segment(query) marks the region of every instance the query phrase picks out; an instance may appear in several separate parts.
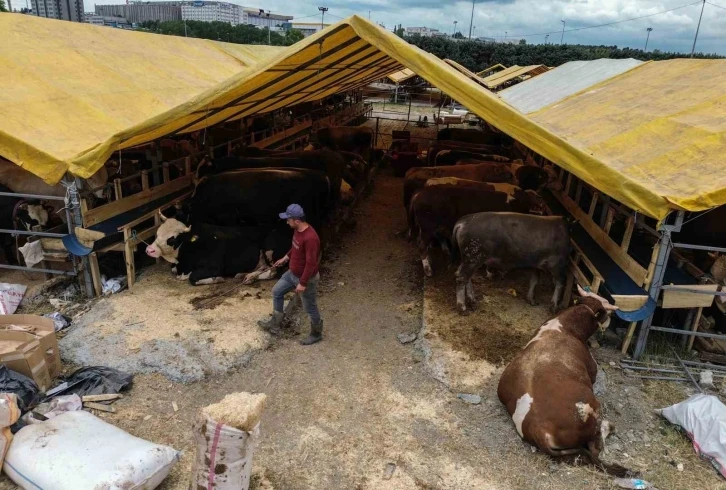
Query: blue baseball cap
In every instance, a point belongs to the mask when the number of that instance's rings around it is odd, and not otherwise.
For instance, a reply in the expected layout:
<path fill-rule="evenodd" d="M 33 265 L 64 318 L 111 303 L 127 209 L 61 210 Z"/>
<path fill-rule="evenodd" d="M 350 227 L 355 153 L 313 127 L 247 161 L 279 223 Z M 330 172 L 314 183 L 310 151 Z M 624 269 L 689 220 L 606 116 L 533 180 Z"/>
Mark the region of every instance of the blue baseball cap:
<path fill-rule="evenodd" d="M 284 213 L 280 213 L 279 216 L 282 219 L 300 219 L 306 217 L 303 209 L 300 205 L 296 204 L 289 205 Z"/>

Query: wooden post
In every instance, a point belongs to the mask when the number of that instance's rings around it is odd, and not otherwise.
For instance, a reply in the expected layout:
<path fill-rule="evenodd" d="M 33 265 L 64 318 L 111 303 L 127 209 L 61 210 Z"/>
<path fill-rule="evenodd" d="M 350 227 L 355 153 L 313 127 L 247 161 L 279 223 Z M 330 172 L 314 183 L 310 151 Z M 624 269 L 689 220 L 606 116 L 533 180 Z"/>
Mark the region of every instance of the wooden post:
<path fill-rule="evenodd" d="M 626 222 L 626 228 L 621 245 L 622 250 L 627 252 L 632 236 L 634 230 L 635 222 L 634 215 L 630 215 Z"/>
<path fill-rule="evenodd" d="M 588 213 L 589 218 L 590 217 L 591 219 L 594 215 L 599 197 L 599 193 L 594 191 L 593 195 Z"/>
<path fill-rule="evenodd" d="M 192 157 L 189 156 L 185 157 L 185 175 L 189 176 L 192 172 L 191 171 L 191 158 Z"/>
<path fill-rule="evenodd" d="M 142 190 L 148 190 L 149 188 L 149 184 L 148 171 L 146 170 L 142 170 L 141 175 Z"/>
<path fill-rule="evenodd" d="M 582 193 L 583 185 L 582 181 L 578 179 L 578 183 L 577 184 L 575 198 L 574 200 L 577 205 L 580 206 L 580 201 Z"/>
<path fill-rule="evenodd" d="M 159 214 L 160 210 L 156 213 L 154 215 L 154 223 L 157 228 L 161 225 L 161 218 Z M 158 257 L 155 259 L 157 264 L 159 264 L 161 262 L 161 258 L 159 257 Z"/>
<path fill-rule="evenodd" d="M 100 271 L 97 254 L 96 252 L 92 252 L 89 256 L 90 267 L 93 283 L 94 291 L 96 296 L 100 296 L 102 293 L 102 284 Z"/>
<path fill-rule="evenodd" d="M 614 219 L 614 212 L 612 208 L 608 206 L 608 209 L 605 223 L 603 228 L 605 232 L 605 233 L 609 235 Z"/>
<path fill-rule="evenodd" d="M 638 322 L 630 322 L 627 333 L 622 345 L 621 350 L 621 354 L 627 354 L 628 349 L 631 342 Z"/>
<path fill-rule="evenodd" d="M 697 311 L 691 329 L 692 332 L 697 332 L 702 314 L 703 307 L 699 307 Z M 695 336 L 690 336 L 687 346 L 688 350 L 692 350 L 695 338 Z"/>
<path fill-rule="evenodd" d="M 124 236 L 124 256 L 127 272 L 127 281 L 129 290 L 131 290 L 135 281 L 135 271 L 134 252 L 136 241 L 131 236 L 131 230 L 128 228 L 124 228 L 123 232 Z"/>
<path fill-rule="evenodd" d="M 113 182 L 114 186 L 115 200 L 120 200 L 123 196 L 122 191 L 121 180 L 117 178 Z"/>
<path fill-rule="evenodd" d="M 165 183 L 169 182 L 170 178 L 169 163 L 164 161 L 162 170 L 163 174 L 163 183 Z"/>

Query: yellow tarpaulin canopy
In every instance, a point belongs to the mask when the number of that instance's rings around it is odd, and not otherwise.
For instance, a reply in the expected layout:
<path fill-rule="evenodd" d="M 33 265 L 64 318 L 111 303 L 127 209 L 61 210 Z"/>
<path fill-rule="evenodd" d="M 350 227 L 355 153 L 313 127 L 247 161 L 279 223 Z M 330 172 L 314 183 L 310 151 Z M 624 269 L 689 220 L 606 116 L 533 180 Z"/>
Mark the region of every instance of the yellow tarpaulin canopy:
<path fill-rule="evenodd" d="M 726 203 L 726 60 L 676 59 L 647 63 L 530 115 L 533 120 L 606 165 L 609 170 L 607 174 L 598 171 L 598 167 L 579 165 L 576 172 L 609 194 L 650 215 L 661 217 L 665 209 L 652 196 L 660 196 L 676 207 L 688 210 L 702 210 Z M 637 185 L 646 188 L 648 193 L 639 191 Z"/>
<path fill-rule="evenodd" d="M 282 52 L 285 47 L 249 46 L 182 37 L 165 36 L 47 19 L 28 15 L 1 14 L 0 22 L 0 156 L 16 163 L 52 183 L 57 182 L 68 169 L 79 175 L 89 174 L 87 169 L 97 169 L 110 152 L 137 126 L 190 102 L 202 93 L 234 75 L 250 71 L 251 67 Z"/>
<path fill-rule="evenodd" d="M 400 83 L 416 76 L 416 73 L 409 69 L 404 69 L 388 75 L 387 78 L 396 83 Z"/>
<path fill-rule="evenodd" d="M 658 62 L 645 65 L 654 69 L 649 75 L 605 98 L 596 93 L 589 119 L 582 118 L 574 97 L 550 109 L 557 112 L 568 103 L 577 125 L 555 112 L 527 117 L 438 58 L 406 43 L 403 39 L 355 15 L 324 30 L 251 67 L 241 66 L 236 74 L 198 94 L 187 93 L 177 107 L 143 91 L 147 73 L 162 69 L 147 61 L 156 47 L 166 42 L 178 43 L 179 49 L 193 51 L 191 40 L 124 32 L 132 57 L 122 58 L 123 48 L 105 40 L 119 31 L 107 28 L 42 20 L 20 15 L 1 15 L 0 20 L 0 64 L 0 82 L 13 87 L 15 96 L 0 95 L 0 108 L 11 116 L 0 118 L 0 154 L 53 182 L 59 180 L 65 168 L 84 178 L 94 173 L 115 150 L 145 143 L 167 135 L 192 131 L 227 120 L 275 110 L 359 87 L 407 67 L 487 121 L 535 151 L 632 208 L 661 219 L 675 204 L 695 211 L 726 202 L 726 184 L 721 157 L 726 154 L 724 102 L 726 60 Z M 82 31 L 86 42 L 54 52 L 28 36 L 30 22 L 46 27 L 46 44 Z M 180 78 L 197 69 L 193 64 L 166 51 Z M 148 101 L 133 107 L 153 105 L 155 111 L 145 110 L 145 120 L 119 101 L 136 97 Z M 101 73 L 98 53 L 107 49 L 116 54 L 118 63 L 109 65 L 107 76 Z M 41 79 L 32 71 L 37 59 L 46 60 Z M 639 167 L 644 162 L 652 162 L 656 152 L 664 168 Z M 118 73 L 134 73 L 113 83 L 105 81 Z M 117 103 L 91 104 L 100 96 Z M 50 68 L 50 59 L 59 60 L 56 71 Z M 93 53 L 92 71 L 84 66 Z M 604 113 L 609 121 L 601 127 L 599 120 Z M 695 164 L 704 172 L 692 172 L 688 167 Z M 116 84 L 118 98 L 108 96 Z M 23 56 L 11 54 L 15 48 L 23 51 Z M 623 76 L 640 74 L 640 67 Z M 124 84 L 128 80 L 136 81 L 133 87 Z M 56 97 L 45 94 L 51 88 Z M 597 90 L 607 92 L 607 84 Z"/>

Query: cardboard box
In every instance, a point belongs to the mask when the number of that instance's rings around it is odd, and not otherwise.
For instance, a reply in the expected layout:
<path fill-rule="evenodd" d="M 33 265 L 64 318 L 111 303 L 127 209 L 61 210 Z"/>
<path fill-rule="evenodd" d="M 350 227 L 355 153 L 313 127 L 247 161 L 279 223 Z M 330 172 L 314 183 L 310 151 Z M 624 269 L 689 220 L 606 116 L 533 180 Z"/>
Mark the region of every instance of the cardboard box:
<path fill-rule="evenodd" d="M 43 393 L 51 387 L 51 380 L 45 360 L 45 354 L 38 339 L 34 335 L 18 331 L 6 330 L 0 330 L 0 364 L 6 365 L 10 369 L 33 379 Z"/>
<path fill-rule="evenodd" d="M 55 332 L 55 326 L 53 320 L 45 317 L 34 315 L 0 315 L 0 331 L 7 330 L 13 326 L 20 327 L 24 330 L 20 330 L 35 336 L 39 342 L 42 349 L 45 354 L 45 360 L 50 377 L 54 378 L 60 375 L 62 367 L 59 349 Z"/>

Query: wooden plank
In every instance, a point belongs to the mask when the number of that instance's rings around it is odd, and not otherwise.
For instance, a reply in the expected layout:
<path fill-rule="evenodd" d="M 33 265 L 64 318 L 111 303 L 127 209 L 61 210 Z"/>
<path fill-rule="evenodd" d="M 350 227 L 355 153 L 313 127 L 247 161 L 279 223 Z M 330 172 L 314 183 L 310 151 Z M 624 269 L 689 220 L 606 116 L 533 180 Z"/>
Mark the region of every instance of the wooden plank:
<path fill-rule="evenodd" d="M 576 282 L 582 287 L 589 286 L 591 282 L 587 279 L 579 268 L 570 261 L 569 268 L 573 275 Z"/>
<path fill-rule="evenodd" d="M 41 246 L 44 251 L 52 251 L 67 252 L 61 238 L 41 238 Z"/>
<path fill-rule="evenodd" d="M 135 271 L 134 254 L 135 240 L 132 241 L 131 236 L 131 231 L 129 228 L 125 228 L 123 233 L 124 237 L 124 256 L 127 272 L 127 282 L 129 290 L 131 290 L 135 281 Z"/>
<path fill-rule="evenodd" d="M 89 227 L 104 221 L 110 218 L 131 210 L 146 203 L 173 193 L 191 185 L 191 176 L 185 176 L 167 183 L 138 193 L 115 202 L 107 204 L 86 212 L 84 215 L 85 227 Z"/>
<path fill-rule="evenodd" d="M 659 241 L 653 248 L 650 261 L 647 269 L 646 276 L 643 282 L 643 287 L 647 292 L 650 288 L 651 284 L 659 251 L 660 245 Z"/>
<path fill-rule="evenodd" d="M 93 251 L 89 256 L 90 268 L 90 272 L 91 272 L 94 290 L 96 297 L 101 296 L 102 292 L 102 283 L 100 269 L 99 267 L 97 253 Z"/>
<path fill-rule="evenodd" d="M 82 397 L 83 403 L 90 402 L 109 401 L 123 398 L 123 395 L 118 393 L 114 394 L 109 394 L 87 395 Z"/>
<path fill-rule="evenodd" d="M 703 294 L 681 291 L 679 286 L 673 286 L 673 288 L 663 289 L 663 295 L 662 308 L 666 309 L 671 308 L 692 308 L 709 307 L 713 303 L 714 295 Z M 704 285 L 685 285 L 681 287 L 684 289 L 690 289 L 716 292 L 718 287 L 716 284 L 708 284 Z"/>
<path fill-rule="evenodd" d="M 709 362 L 717 364 L 726 364 L 726 355 L 707 352 L 701 351 L 699 354 L 700 360 L 704 362 Z"/>
<path fill-rule="evenodd" d="M 117 201 L 121 199 L 122 199 L 123 195 L 121 181 L 119 178 L 113 180 L 115 199 Z"/>
<path fill-rule="evenodd" d="M 112 406 L 93 402 L 84 402 L 84 406 L 87 408 L 91 408 L 92 409 L 110 413 L 116 413 L 116 409 Z"/>
<path fill-rule="evenodd" d="M 572 297 L 572 292 L 574 284 L 574 275 L 568 272 L 566 280 L 565 288 L 562 300 L 562 306 L 565 308 L 569 307 Z"/>
<path fill-rule="evenodd" d="M 635 222 L 634 216 L 630 215 L 627 219 L 625 232 L 621 244 L 621 249 L 627 252 L 633 234 Z"/>
<path fill-rule="evenodd" d="M 702 314 L 703 309 L 702 307 L 697 310 L 695 318 L 691 327 L 691 331 L 695 332 L 699 330 L 698 329 L 700 321 Z M 689 352 L 693 347 L 693 345 L 695 338 L 695 336 L 691 336 L 688 341 L 688 348 Z"/>
<path fill-rule="evenodd" d="M 269 137 L 259 140 L 251 145 L 250 146 L 261 148 L 265 148 L 294 135 L 298 133 L 311 127 L 313 123 L 310 121 L 306 121 L 291 128 L 287 129 Z"/>
<path fill-rule="evenodd" d="M 165 162 L 164 161 L 162 170 L 163 178 L 163 183 L 166 183 L 170 181 L 170 176 L 169 163 Z"/>
<path fill-rule="evenodd" d="M 596 223 L 569 198 L 561 192 L 553 191 L 552 193 L 573 216 L 578 220 L 580 224 L 624 272 L 639 285 L 643 284 L 647 271 L 631 257 L 621 249 L 619 245 L 610 238 L 603 230 L 598 227 Z"/>
<path fill-rule="evenodd" d="M 611 295 L 615 303 L 621 310 L 626 311 L 631 311 L 636 310 L 642 307 L 647 303 L 649 296 L 645 295 Z"/>
<path fill-rule="evenodd" d="M 136 239 L 131 238 L 131 242 L 135 245 L 137 245 L 143 241 L 146 241 L 150 238 L 154 236 L 159 226 L 153 226 L 149 228 L 140 232 L 137 231 Z M 108 246 L 97 251 L 99 253 L 104 253 L 112 251 L 117 252 L 125 252 L 125 246 L 124 242 L 119 242 Z"/>
<path fill-rule="evenodd" d="M 595 212 L 599 197 L 599 193 L 594 191 L 593 195 L 588 213 L 588 215 L 591 219 L 594 215 L 594 211 Z"/>
<path fill-rule="evenodd" d="M 160 207 L 145 214 L 134 220 L 129 222 L 118 228 L 119 231 L 123 231 L 124 228 L 131 228 L 136 226 L 148 220 L 153 218 L 158 219 L 158 215 L 159 211 L 164 210 L 172 206 L 176 203 L 185 199 L 191 195 L 193 191 L 189 191 L 189 192 L 182 194 L 176 199 L 173 200 Z"/>
<path fill-rule="evenodd" d="M 185 176 L 187 176 L 191 175 L 191 158 L 189 155 L 187 158 L 186 156 L 184 160 L 185 172 Z"/>

